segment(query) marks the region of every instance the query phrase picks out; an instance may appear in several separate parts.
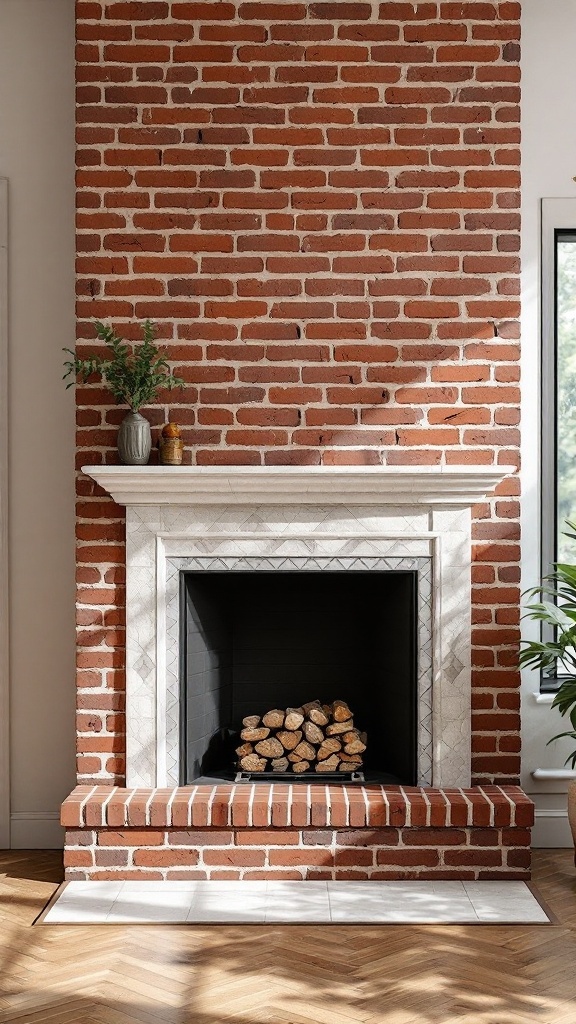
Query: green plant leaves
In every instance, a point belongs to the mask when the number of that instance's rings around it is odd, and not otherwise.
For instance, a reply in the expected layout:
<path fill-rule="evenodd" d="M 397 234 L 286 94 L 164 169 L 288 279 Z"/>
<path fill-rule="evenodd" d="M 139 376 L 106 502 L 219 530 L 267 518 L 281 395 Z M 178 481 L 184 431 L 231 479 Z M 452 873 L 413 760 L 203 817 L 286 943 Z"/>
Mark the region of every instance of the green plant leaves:
<path fill-rule="evenodd" d="M 553 572 L 545 578 L 543 586 L 529 591 L 529 596 L 539 596 L 541 600 L 526 606 L 526 617 L 545 623 L 554 629 L 554 639 L 547 641 L 522 641 L 523 648 L 518 658 L 521 666 L 557 672 L 560 665 L 566 674 L 552 702 L 552 707 L 557 708 L 562 716 L 567 716 L 572 726 L 571 730 L 557 734 L 549 742 L 568 737 L 576 741 L 576 566 L 564 563 L 556 563 Z M 576 748 L 567 758 L 565 763 L 576 767 Z M 567 520 L 567 525 L 573 532 L 568 534 L 576 539 L 576 524 Z"/>
<path fill-rule="evenodd" d="M 70 376 L 74 378 L 66 386 L 71 387 L 77 378 L 84 383 L 93 374 L 98 374 L 118 404 L 127 404 L 135 413 L 143 406 L 150 404 L 155 400 L 160 389 L 167 388 L 184 387 L 184 380 L 173 373 L 166 359 L 155 344 L 155 325 L 147 319 L 142 326 L 143 344 L 131 346 L 116 334 L 112 328 L 98 321 L 95 325 L 97 337 L 106 344 L 111 351 L 111 356 L 107 358 L 96 356 L 80 359 L 71 349 L 63 349 L 74 358 L 63 363 L 66 369 L 63 380 Z"/>

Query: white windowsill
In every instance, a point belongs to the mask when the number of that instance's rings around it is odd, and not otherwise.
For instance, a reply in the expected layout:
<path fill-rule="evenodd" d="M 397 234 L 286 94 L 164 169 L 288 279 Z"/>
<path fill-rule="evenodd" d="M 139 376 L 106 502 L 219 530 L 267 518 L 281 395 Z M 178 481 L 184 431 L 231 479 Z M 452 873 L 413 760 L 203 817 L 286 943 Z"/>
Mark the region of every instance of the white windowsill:
<path fill-rule="evenodd" d="M 543 693 L 538 691 L 533 693 L 533 697 L 536 704 L 551 705 L 555 697 L 555 693 Z"/>
<path fill-rule="evenodd" d="M 555 780 L 571 780 L 576 779 L 576 770 L 573 770 L 565 768 L 537 768 L 530 773 L 533 779 L 542 781 Z"/>

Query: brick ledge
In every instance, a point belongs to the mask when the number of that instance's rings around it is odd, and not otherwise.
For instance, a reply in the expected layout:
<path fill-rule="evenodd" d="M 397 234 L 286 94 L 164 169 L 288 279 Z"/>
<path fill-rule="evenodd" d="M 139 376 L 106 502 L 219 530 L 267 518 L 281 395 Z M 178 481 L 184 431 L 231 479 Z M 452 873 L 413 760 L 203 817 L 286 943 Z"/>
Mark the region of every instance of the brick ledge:
<path fill-rule="evenodd" d="M 313 784 L 263 784 L 203 785 L 165 789 L 132 789 L 102 786 L 77 786 L 62 805 L 61 822 L 67 828 L 191 828 L 201 827 L 220 828 L 353 827 L 482 827 L 493 826 L 530 827 L 534 822 L 534 805 L 518 786 L 481 786 L 468 789 L 441 789 L 374 785 L 356 786 L 336 786 Z"/>

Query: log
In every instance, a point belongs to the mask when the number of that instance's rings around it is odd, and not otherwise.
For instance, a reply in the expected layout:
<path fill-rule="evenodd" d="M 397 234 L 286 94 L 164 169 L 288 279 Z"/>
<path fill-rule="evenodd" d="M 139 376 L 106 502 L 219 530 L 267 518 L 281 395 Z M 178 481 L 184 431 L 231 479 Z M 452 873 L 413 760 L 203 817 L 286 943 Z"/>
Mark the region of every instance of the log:
<path fill-rule="evenodd" d="M 308 715 L 309 719 L 315 724 L 321 727 L 325 726 L 329 723 L 330 719 L 321 706 L 317 708 L 312 708 Z"/>
<path fill-rule="evenodd" d="M 318 760 L 320 761 L 324 760 L 334 753 L 338 752 L 341 748 L 341 743 L 339 739 L 335 737 L 331 738 L 325 739 L 319 748 L 316 755 Z"/>
<path fill-rule="evenodd" d="M 287 757 L 282 757 L 272 760 L 271 764 L 271 768 L 273 772 L 279 772 L 284 773 L 288 771 L 290 764 Z"/>
<path fill-rule="evenodd" d="M 304 758 L 294 750 L 287 754 L 287 757 L 290 763 L 294 764 L 303 760 Z"/>
<path fill-rule="evenodd" d="M 293 750 L 301 740 L 303 735 L 302 731 L 298 730 L 294 731 L 288 731 L 284 730 L 277 733 L 276 737 L 280 742 L 285 750 Z"/>
<path fill-rule="evenodd" d="M 265 714 L 262 719 L 263 725 L 275 729 L 281 728 L 284 723 L 285 712 L 279 709 L 274 709 Z"/>
<path fill-rule="evenodd" d="M 292 731 L 298 730 L 304 721 L 304 715 L 300 708 L 288 708 L 284 722 L 285 729 Z"/>
<path fill-rule="evenodd" d="M 311 761 L 315 760 L 316 752 L 313 746 L 305 741 L 301 741 L 293 752 L 294 755 L 298 755 L 300 759 Z"/>
<path fill-rule="evenodd" d="M 340 762 L 337 755 L 335 753 L 325 760 L 317 762 L 315 766 L 316 772 L 332 772 L 338 770 Z"/>
<path fill-rule="evenodd" d="M 359 765 L 353 762 L 341 761 L 337 769 L 342 772 L 355 772 L 359 770 Z"/>
<path fill-rule="evenodd" d="M 281 757 L 284 755 L 284 749 L 281 743 L 274 737 L 269 737 L 257 743 L 255 749 L 258 754 L 269 759 Z"/>
<path fill-rule="evenodd" d="M 252 772 L 262 772 L 265 770 L 267 762 L 265 758 L 259 757 L 255 752 L 240 759 L 239 763 L 242 770 Z"/>
<path fill-rule="evenodd" d="M 256 727 L 250 727 L 242 730 L 240 734 L 243 740 L 254 743 L 267 738 L 270 733 L 270 729 L 266 727 L 254 728 Z"/>
<path fill-rule="evenodd" d="M 343 722 L 334 722 L 328 725 L 325 731 L 327 736 L 342 734 L 349 732 L 352 725 L 353 725 L 353 721 L 351 719 Z"/>
<path fill-rule="evenodd" d="M 345 743 L 344 749 L 347 754 L 360 754 L 366 750 L 366 744 L 361 741 L 359 737 L 349 742 Z"/>
<path fill-rule="evenodd" d="M 332 716 L 335 722 L 345 722 L 353 717 L 352 713 L 346 703 L 340 700 L 335 700 L 332 705 Z"/>
<path fill-rule="evenodd" d="M 338 755 L 341 761 L 346 761 L 355 763 L 357 766 L 361 766 L 363 762 L 361 755 L 357 754 L 348 754 L 343 751 L 339 751 Z"/>
<path fill-rule="evenodd" d="M 307 760 L 302 760 L 292 765 L 292 771 L 296 773 L 301 773 L 310 770 L 310 764 Z"/>
<path fill-rule="evenodd" d="M 252 753 L 253 753 L 253 745 L 247 742 L 236 748 L 236 753 L 239 758 L 244 757 Z"/>
<path fill-rule="evenodd" d="M 324 710 L 322 704 L 318 701 L 314 701 L 303 705 L 303 710 L 307 718 L 316 725 L 323 726 L 327 725 L 330 719 L 328 714 Z"/>
<path fill-rule="evenodd" d="M 317 745 L 321 744 L 325 738 L 322 729 L 311 721 L 305 721 L 302 728 L 305 738 L 309 743 Z"/>
<path fill-rule="evenodd" d="M 245 728 L 255 728 L 259 725 L 261 720 L 260 716 L 256 715 L 250 715 L 243 718 L 242 723 Z"/>

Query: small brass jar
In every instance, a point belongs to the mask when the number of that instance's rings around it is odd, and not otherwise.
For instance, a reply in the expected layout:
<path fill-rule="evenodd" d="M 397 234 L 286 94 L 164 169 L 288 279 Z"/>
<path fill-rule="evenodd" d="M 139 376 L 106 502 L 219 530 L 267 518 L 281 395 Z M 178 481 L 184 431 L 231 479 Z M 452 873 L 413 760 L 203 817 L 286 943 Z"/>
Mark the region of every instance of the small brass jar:
<path fill-rule="evenodd" d="M 182 464 L 183 457 L 184 445 L 179 435 L 179 429 L 176 423 L 169 423 L 163 428 L 161 436 L 158 441 L 159 453 L 159 460 L 162 465 L 169 465 L 173 466 Z"/>

